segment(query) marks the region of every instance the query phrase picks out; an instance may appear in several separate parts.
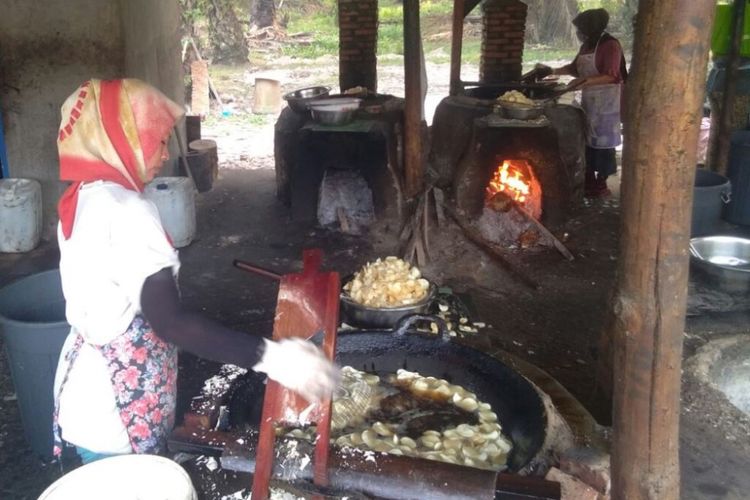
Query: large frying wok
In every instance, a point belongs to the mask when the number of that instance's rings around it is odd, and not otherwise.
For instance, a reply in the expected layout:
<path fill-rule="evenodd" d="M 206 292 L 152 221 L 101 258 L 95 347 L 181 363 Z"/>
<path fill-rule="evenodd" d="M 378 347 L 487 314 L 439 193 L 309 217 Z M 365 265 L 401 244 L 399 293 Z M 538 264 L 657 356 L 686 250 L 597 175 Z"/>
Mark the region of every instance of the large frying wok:
<path fill-rule="evenodd" d="M 498 416 L 504 432 L 513 441 L 513 448 L 509 456 L 508 466 L 510 471 L 519 471 L 539 452 L 545 437 L 546 414 L 541 399 L 532 384 L 515 371 L 496 359 L 472 348 L 457 343 L 443 330 L 441 335 L 420 334 L 411 330 L 415 322 L 423 320 L 433 321 L 444 327 L 440 319 L 433 316 L 413 315 L 402 319 L 393 331 L 351 331 L 338 333 L 336 361 L 340 364 L 375 373 L 392 373 L 402 368 L 428 376 L 442 378 L 476 393 L 479 399 L 489 403 Z M 229 427 L 237 425 L 258 425 L 264 385 L 262 377 L 249 371 L 242 385 L 237 387 L 229 409 Z"/>

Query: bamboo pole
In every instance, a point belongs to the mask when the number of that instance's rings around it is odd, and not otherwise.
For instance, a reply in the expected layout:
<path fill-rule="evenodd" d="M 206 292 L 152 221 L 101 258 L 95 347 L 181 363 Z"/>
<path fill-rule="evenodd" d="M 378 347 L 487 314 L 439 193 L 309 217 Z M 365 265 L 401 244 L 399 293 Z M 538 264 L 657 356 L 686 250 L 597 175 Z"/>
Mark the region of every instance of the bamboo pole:
<path fill-rule="evenodd" d="M 405 180 L 405 196 L 410 199 L 421 192 L 423 181 L 423 149 L 421 124 L 422 120 L 422 80 L 420 43 L 419 0 L 403 0 L 404 31 L 405 96 L 404 123 L 404 158 Z"/>
<path fill-rule="evenodd" d="M 461 91 L 461 82 L 460 78 L 462 46 L 465 0 L 454 0 L 452 24 L 451 47 L 450 80 L 450 89 L 449 94 L 452 96 L 458 95 Z"/>
<path fill-rule="evenodd" d="M 733 106 L 736 94 L 737 82 L 739 71 L 741 43 L 743 38 L 744 20 L 747 0 L 734 0 L 732 9 L 733 15 L 733 26 L 731 44 L 725 74 L 725 78 L 716 139 L 709 164 L 710 168 L 725 175 L 727 171 L 732 127 L 732 116 Z"/>
<path fill-rule="evenodd" d="M 613 306 L 615 322 L 608 333 L 614 348 L 614 372 L 612 475 L 614 499 L 676 500 L 679 496 L 679 464 L 678 453 L 682 344 L 687 292 L 689 231 L 701 106 L 705 89 L 705 75 L 715 0 L 641 0 L 637 19 L 632 76 L 629 80 L 623 166 L 621 255 Z"/>

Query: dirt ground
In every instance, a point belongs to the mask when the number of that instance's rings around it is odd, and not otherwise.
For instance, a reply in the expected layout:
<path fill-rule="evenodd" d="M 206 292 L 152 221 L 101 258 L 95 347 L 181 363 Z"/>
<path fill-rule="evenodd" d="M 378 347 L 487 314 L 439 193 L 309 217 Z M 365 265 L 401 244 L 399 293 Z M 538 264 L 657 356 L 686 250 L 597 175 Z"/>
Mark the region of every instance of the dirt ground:
<path fill-rule="evenodd" d="M 602 329 L 618 259 L 619 189 L 611 199 L 583 203 L 559 232 L 576 259 L 569 263 L 552 249 L 518 255 L 522 270 L 541 284 L 538 290 L 529 289 L 467 240 L 454 225 L 433 229 L 431 262 L 422 271 L 433 281 L 468 295 L 477 317 L 491 326 L 467 340 L 482 350 L 502 349 L 533 364 L 552 375 L 605 425 L 608 411 L 593 394 L 597 338 Z M 218 140 L 222 170 L 212 190 L 198 197 L 198 229 L 196 241 L 180 251 L 182 266 L 180 285 L 186 305 L 239 330 L 270 335 L 276 297 L 276 283 L 233 269 L 232 259 L 239 258 L 282 273 L 299 269 L 302 248 L 321 247 L 326 255 L 325 266 L 346 275 L 373 258 L 398 253 L 397 236 L 381 227 L 362 237 L 348 236 L 291 221 L 288 210 L 276 200 L 272 141 L 274 116 L 252 120 L 240 113 L 240 104 L 249 102 L 250 92 L 235 86 L 237 108 L 225 119 L 212 118 L 204 126 L 204 137 Z M 717 392 L 684 375 L 681 439 L 682 499 L 741 499 L 750 491 L 750 438 L 747 420 Z M 6 360 L 0 359 L 0 499 L 33 499 L 60 474 L 58 466 L 40 463 L 25 444 Z M 727 334 L 747 332 L 747 313 L 689 318 L 684 355 L 689 356 L 708 339 Z M 0 286 L 28 273 L 57 266 L 56 243 L 46 242 L 35 251 L 20 256 L 0 255 Z M 219 365 L 183 353 L 180 364 L 180 409 L 197 392 L 205 379 L 215 373 Z M 288 69 L 285 90 L 320 83 L 335 84 L 335 65 Z M 447 64 L 432 68 L 428 77 L 433 84 L 428 104 L 447 94 Z M 398 67 L 383 70 L 380 91 L 402 95 Z M 244 69 L 244 82 L 253 81 Z M 230 86 L 224 93 L 232 96 Z M 616 188 L 617 177 L 610 182 Z"/>

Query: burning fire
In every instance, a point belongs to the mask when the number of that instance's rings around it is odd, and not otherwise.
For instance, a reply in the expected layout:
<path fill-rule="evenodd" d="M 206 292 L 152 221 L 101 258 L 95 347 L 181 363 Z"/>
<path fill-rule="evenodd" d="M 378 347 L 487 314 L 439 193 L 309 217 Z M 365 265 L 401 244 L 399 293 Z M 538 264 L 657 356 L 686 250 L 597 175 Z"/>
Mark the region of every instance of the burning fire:
<path fill-rule="evenodd" d="M 519 203 L 524 204 L 530 196 L 531 188 L 531 183 L 524 172 L 525 169 L 516 165 L 510 160 L 504 160 L 502 164 L 496 170 L 486 189 L 487 199 L 491 199 L 497 193 L 502 192 L 510 198 Z"/>

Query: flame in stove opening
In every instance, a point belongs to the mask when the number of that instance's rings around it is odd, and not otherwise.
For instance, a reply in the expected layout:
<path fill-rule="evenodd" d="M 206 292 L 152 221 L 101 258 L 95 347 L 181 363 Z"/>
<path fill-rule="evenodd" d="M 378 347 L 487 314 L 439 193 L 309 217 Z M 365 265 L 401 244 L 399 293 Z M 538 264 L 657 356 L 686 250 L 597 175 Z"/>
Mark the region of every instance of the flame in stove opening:
<path fill-rule="evenodd" d="M 510 160 L 504 160 L 494 173 L 486 189 L 486 194 L 488 200 L 498 192 L 503 192 L 512 199 L 522 204 L 526 202 L 530 194 L 530 182 L 523 173 L 522 167 L 518 167 Z"/>

